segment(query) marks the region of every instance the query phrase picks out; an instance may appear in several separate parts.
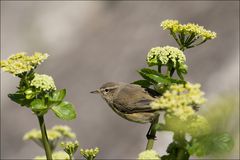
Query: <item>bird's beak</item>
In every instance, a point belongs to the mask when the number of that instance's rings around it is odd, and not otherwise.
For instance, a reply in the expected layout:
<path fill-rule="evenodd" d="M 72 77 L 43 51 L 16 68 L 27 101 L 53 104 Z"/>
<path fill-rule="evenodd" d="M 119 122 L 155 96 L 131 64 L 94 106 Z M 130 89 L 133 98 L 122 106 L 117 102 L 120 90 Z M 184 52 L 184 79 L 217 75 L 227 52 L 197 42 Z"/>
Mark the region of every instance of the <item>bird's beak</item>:
<path fill-rule="evenodd" d="M 100 93 L 99 89 L 98 89 L 94 91 L 89 92 L 95 94 Z"/>

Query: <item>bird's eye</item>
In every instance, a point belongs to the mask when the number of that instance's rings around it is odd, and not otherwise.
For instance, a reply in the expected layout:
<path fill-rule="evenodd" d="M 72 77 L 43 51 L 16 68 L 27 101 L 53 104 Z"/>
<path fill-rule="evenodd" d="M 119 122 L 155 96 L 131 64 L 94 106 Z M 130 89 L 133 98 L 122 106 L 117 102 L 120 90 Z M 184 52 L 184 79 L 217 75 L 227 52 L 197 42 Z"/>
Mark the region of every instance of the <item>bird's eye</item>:
<path fill-rule="evenodd" d="M 106 92 L 107 92 L 110 90 L 108 89 L 103 90 Z"/>

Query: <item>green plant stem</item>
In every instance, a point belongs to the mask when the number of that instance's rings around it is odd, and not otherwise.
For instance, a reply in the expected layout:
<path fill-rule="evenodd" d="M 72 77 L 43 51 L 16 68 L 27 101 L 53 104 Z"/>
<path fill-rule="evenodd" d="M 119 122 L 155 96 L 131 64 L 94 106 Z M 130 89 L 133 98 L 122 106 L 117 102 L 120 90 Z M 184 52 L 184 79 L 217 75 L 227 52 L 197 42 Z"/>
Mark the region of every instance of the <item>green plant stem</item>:
<path fill-rule="evenodd" d="M 174 133 L 174 141 L 175 141 L 182 147 L 177 151 L 177 155 L 176 160 L 188 160 L 189 158 L 189 154 L 185 148 L 186 148 L 187 142 L 185 139 L 185 133 Z"/>
<path fill-rule="evenodd" d="M 208 40 L 206 39 L 197 44 L 190 46 L 186 47 L 188 48 L 192 48 L 202 44 L 206 42 Z"/>
<path fill-rule="evenodd" d="M 170 33 L 178 44 L 180 46 L 181 46 L 181 42 L 180 41 L 177 37 L 175 33 L 171 30 Z"/>
<path fill-rule="evenodd" d="M 42 116 L 38 116 L 38 119 L 41 131 L 42 137 L 42 141 L 45 151 L 47 159 L 48 160 L 52 160 L 52 153 L 49 143 L 47 135 L 46 128 L 44 120 L 44 117 Z"/>
<path fill-rule="evenodd" d="M 90 156 L 86 159 L 89 160 L 94 160 L 94 157 L 92 156 Z"/>
<path fill-rule="evenodd" d="M 148 142 L 147 143 L 146 150 L 151 150 L 153 148 L 154 142 L 156 136 L 156 132 L 157 132 L 154 126 L 158 123 L 159 119 L 159 113 L 152 122 L 149 130 L 150 130 L 149 134 L 147 136 Z"/>
<path fill-rule="evenodd" d="M 161 65 L 158 65 L 158 72 L 161 73 Z"/>
<path fill-rule="evenodd" d="M 69 154 L 69 160 L 72 160 L 73 159 L 73 155 L 71 154 Z"/>
<path fill-rule="evenodd" d="M 186 155 L 186 153 L 185 149 L 182 149 L 178 150 L 178 151 L 177 155 L 176 160 L 188 160 L 189 158 L 190 157 Z"/>

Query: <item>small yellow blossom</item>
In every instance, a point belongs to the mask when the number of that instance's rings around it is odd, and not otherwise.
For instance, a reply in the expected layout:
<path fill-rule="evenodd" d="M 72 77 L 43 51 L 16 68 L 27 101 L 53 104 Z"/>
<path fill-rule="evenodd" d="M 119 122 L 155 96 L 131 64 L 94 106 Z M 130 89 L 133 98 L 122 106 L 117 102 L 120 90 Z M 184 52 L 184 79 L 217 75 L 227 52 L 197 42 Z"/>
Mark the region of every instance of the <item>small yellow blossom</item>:
<path fill-rule="evenodd" d="M 75 153 L 79 145 L 78 141 L 73 142 L 69 141 L 67 142 L 61 142 L 60 145 L 64 150 L 67 154 L 72 155 Z"/>
<path fill-rule="evenodd" d="M 46 59 L 47 59 L 48 55 L 48 54 L 45 53 L 45 54 L 37 52 L 33 55 L 31 56 L 27 56 L 25 52 L 22 52 L 18 53 L 14 54 L 16 55 L 12 55 L 6 60 L 2 60 L 0 63 L 0 65 L 3 70 L 3 71 L 8 72 L 14 75 L 18 75 L 22 73 L 27 72 L 33 69 L 42 62 Z"/>
<path fill-rule="evenodd" d="M 162 21 L 161 26 L 164 30 L 168 29 L 175 33 L 182 33 L 190 35 L 193 34 L 197 37 L 202 37 L 202 39 L 212 39 L 216 38 L 217 35 L 216 32 L 213 32 L 209 30 L 206 30 L 203 26 L 199 26 L 198 24 L 191 23 L 185 24 L 181 24 L 176 20 L 171 20 L 167 19 L 167 20 Z"/>
<path fill-rule="evenodd" d="M 52 156 L 53 160 L 69 160 L 69 155 L 66 153 L 62 151 L 56 151 L 58 152 L 53 152 Z M 47 160 L 46 156 L 37 156 L 33 159 L 36 160 Z"/>
<path fill-rule="evenodd" d="M 76 139 L 76 134 L 72 132 L 70 127 L 65 125 L 56 125 L 54 126 L 53 126 L 52 130 L 54 130 L 60 132 L 63 136 L 74 139 L 75 137 Z"/>
<path fill-rule="evenodd" d="M 176 68 L 178 62 L 179 66 L 182 66 L 182 68 L 186 68 L 186 63 L 185 65 L 186 59 L 186 58 L 182 51 L 177 48 L 169 46 L 164 46 L 166 47 L 156 47 L 151 49 L 148 53 L 147 58 L 147 62 L 149 66 L 160 65 L 168 65 L 173 63 L 173 67 Z"/>
<path fill-rule="evenodd" d="M 154 150 L 146 150 L 142 152 L 138 155 L 138 160 L 161 160 L 161 159 L 158 153 Z"/>
<path fill-rule="evenodd" d="M 185 121 L 191 116 L 195 114 L 195 112 L 192 107 L 196 107 L 196 106 L 204 103 L 205 102 L 205 98 L 203 97 L 204 93 L 200 90 L 200 84 L 192 84 L 188 82 L 185 84 L 175 84 L 171 85 L 169 90 L 168 90 L 160 97 L 154 101 L 150 104 L 153 109 L 163 109 L 165 110 L 167 114 L 176 116 L 177 117 L 181 120 Z"/>
<path fill-rule="evenodd" d="M 33 80 L 32 80 L 30 85 L 43 90 L 43 91 L 56 90 L 56 86 L 55 86 L 53 78 L 50 76 L 43 74 L 42 75 L 35 73 L 34 76 Z"/>
<path fill-rule="evenodd" d="M 161 24 L 161 27 L 163 27 L 163 30 L 169 29 L 174 31 L 172 32 L 176 32 L 180 30 L 181 28 L 181 26 L 177 20 L 172 20 L 166 19 L 168 20 L 164 20 Z"/>
<path fill-rule="evenodd" d="M 94 148 L 96 149 L 80 149 L 80 154 L 87 159 L 94 159 L 97 155 L 99 152 L 100 151 L 98 147 Z"/>

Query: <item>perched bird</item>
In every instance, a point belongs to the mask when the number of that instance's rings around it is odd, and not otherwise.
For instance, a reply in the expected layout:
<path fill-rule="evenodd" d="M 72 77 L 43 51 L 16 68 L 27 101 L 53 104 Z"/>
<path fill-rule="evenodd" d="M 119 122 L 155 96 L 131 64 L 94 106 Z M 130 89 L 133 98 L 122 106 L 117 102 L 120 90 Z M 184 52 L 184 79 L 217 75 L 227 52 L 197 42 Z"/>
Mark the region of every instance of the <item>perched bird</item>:
<path fill-rule="evenodd" d="M 155 94 L 153 90 L 149 90 L 141 87 L 140 85 L 130 84 L 119 82 L 109 82 L 104 84 L 101 87 L 95 91 L 89 92 L 92 93 L 97 93 L 101 95 L 102 97 L 108 104 L 113 110 L 115 112 L 121 117 L 133 122 L 142 123 L 152 122 L 157 115 L 159 115 L 159 111 L 157 111 L 151 108 L 150 103 L 155 100 L 154 95 Z"/>

